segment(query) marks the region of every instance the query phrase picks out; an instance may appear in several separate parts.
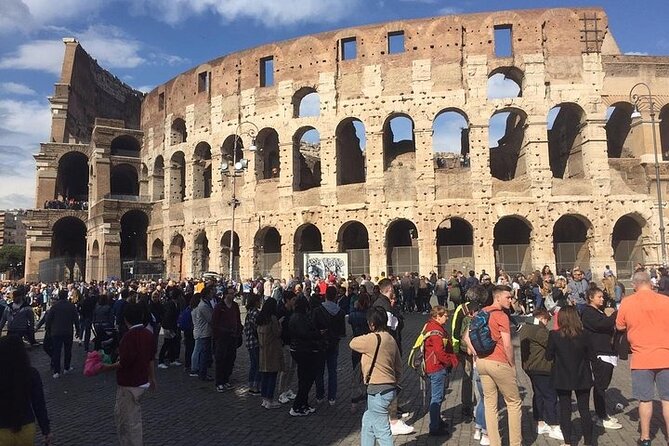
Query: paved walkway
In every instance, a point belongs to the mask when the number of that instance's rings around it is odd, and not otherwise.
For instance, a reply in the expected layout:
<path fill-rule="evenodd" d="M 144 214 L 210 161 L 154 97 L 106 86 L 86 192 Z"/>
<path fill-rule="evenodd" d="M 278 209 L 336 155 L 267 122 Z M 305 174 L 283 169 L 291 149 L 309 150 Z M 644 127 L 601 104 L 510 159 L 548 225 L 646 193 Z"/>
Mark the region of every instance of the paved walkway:
<path fill-rule="evenodd" d="M 339 360 L 339 394 L 336 406 L 320 405 L 315 413 L 308 417 L 294 418 L 288 415 L 289 407 L 268 411 L 260 406 L 260 398 L 246 394 L 246 376 L 248 368 L 248 353 L 243 347 L 238 350 L 238 357 L 232 379 L 236 389 L 225 393 L 216 393 L 212 384 L 205 384 L 185 374 L 182 368 L 172 367 L 166 370 L 157 370 L 158 387 L 156 392 L 146 394 L 142 402 L 145 440 L 147 445 L 358 445 L 362 408 L 354 413 L 349 412 L 351 367 L 348 341 L 342 341 Z M 79 446 L 116 444 L 113 410 L 115 394 L 115 375 L 111 373 L 91 378 L 84 377 L 81 372 L 84 358 L 83 349 L 75 343 L 73 362 L 76 372 L 54 380 L 49 372 L 48 358 L 39 347 L 30 352 L 32 362 L 41 372 L 56 445 Z M 406 369 L 400 403 L 414 412 L 408 423 L 416 428 L 416 434 L 395 437 L 395 445 L 478 445 L 472 438 L 474 424 L 463 422 L 460 412 L 460 375 L 454 375 L 443 408 L 443 415 L 455 429 L 449 438 L 428 437 L 429 417 L 423 407 L 416 374 Z M 596 430 L 596 445 L 635 445 L 637 438 L 637 404 L 627 398 L 632 394 L 628 363 L 623 361 L 615 370 L 612 386 L 607 396 L 611 411 L 624 426 L 618 431 Z M 523 444 L 559 446 L 558 441 L 543 436 L 538 438 L 532 420 L 530 384 L 526 374 L 519 372 L 523 398 Z M 419 314 L 407 314 L 403 342 L 405 356 L 427 316 Z M 654 444 L 667 444 L 658 404 L 652 424 Z M 625 407 L 622 411 L 613 409 L 619 403 Z M 506 418 L 501 424 L 506 427 Z"/>

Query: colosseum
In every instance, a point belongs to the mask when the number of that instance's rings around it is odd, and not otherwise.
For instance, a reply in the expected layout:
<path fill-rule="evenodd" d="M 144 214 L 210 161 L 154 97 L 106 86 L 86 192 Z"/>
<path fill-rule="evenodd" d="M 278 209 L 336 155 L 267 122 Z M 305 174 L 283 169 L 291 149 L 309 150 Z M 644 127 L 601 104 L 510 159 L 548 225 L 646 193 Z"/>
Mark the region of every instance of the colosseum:
<path fill-rule="evenodd" d="M 618 48 L 601 7 L 491 12 L 392 22 L 316 34 L 233 53 L 194 67 L 143 95 L 103 69 L 73 38 L 66 38 L 62 73 L 51 98 L 52 134 L 37 155 L 36 208 L 28 213 L 26 279 L 102 278 L 153 275 L 196 277 L 206 270 L 227 273 L 230 263 L 237 277 L 302 274 L 304 253 L 347 253 L 351 273 L 447 272 L 456 269 L 527 271 L 547 264 L 556 270 L 580 265 L 598 275 L 610 264 L 624 277 L 636 262 L 656 264 L 664 262 L 664 205 L 669 173 L 669 57 L 625 55 Z"/>

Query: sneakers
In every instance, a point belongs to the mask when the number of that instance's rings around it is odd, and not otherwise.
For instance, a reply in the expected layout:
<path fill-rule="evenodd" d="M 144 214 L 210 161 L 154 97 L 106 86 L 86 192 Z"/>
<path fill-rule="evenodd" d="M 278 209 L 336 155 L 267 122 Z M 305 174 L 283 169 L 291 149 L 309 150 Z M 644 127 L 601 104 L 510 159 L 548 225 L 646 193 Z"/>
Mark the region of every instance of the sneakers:
<path fill-rule="evenodd" d="M 307 405 L 304 409 L 306 412 L 310 414 L 315 412 L 317 410 L 314 407 L 310 406 Z"/>
<path fill-rule="evenodd" d="M 489 438 L 487 434 L 482 434 L 479 444 L 483 446 L 489 446 L 491 443 Z"/>
<path fill-rule="evenodd" d="M 197 377 L 199 376 L 197 372 L 198 371 L 192 372 L 192 370 L 189 374 L 189 377 Z"/>
<path fill-rule="evenodd" d="M 537 433 L 538 435 L 549 434 L 552 432 L 552 429 L 550 425 L 544 423 L 543 425 L 538 425 L 537 429 Z"/>
<path fill-rule="evenodd" d="M 60 374 L 59 373 L 55 373 L 51 376 L 55 379 L 56 379 L 60 378 Z"/>
<path fill-rule="evenodd" d="M 268 400 L 264 406 L 266 409 L 276 409 L 281 407 L 281 405 L 279 402 L 275 401 L 270 401 Z"/>
<path fill-rule="evenodd" d="M 320 404 L 323 403 L 324 399 L 324 397 L 322 398 L 316 398 L 316 404 Z"/>
<path fill-rule="evenodd" d="M 248 391 L 249 394 L 252 395 L 256 396 L 261 394 L 260 390 L 259 390 L 256 388 L 249 388 Z"/>
<path fill-rule="evenodd" d="M 610 430 L 617 430 L 622 428 L 622 425 L 615 421 L 610 418 L 609 418 L 605 420 L 600 420 L 599 424 L 598 425 Z"/>
<path fill-rule="evenodd" d="M 290 398 L 288 397 L 287 392 L 283 392 L 278 398 L 279 403 L 284 404 L 290 402 Z"/>
<path fill-rule="evenodd" d="M 295 400 L 297 395 L 290 389 L 285 392 L 290 400 Z"/>
<path fill-rule="evenodd" d="M 177 367 L 182 365 L 183 364 L 179 361 L 177 360 L 170 363 L 171 366 L 177 366 Z"/>
<path fill-rule="evenodd" d="M 160 369 L 168 369 L 168 365 L 164 363 L 160 363 L 157 367 Z"/>
<path fill-rule="evenodd" d="M 310 414 L 309 413 L 306 409 L 302 409 L 296 410 L 292 408 L 291 408 L 288 414 L 294 417 L 300 417 L 307 416 Z"/>
<path fill-rule="evenodd" d="M 549 433 L 549 437 L 560 441 L 564 441 L 564 437 L 560 427 L 556 425 L 552 427 L 550 432 Z"/>
<path fill-rule="evenodd" d="M 227 392 L 225 391 L 230 390 L 225 387 L 225 385 L 217 385 L 216 387 L 216 391 L 220 393 Z"/>
<path fill-rule="evenodd" d="M 480 428 L 476 428 L 473 435 L 473 439 L 479 441 L 477 440 L 481 440 L 482 434 L 482 432 Z"/>
<path fill-rule="evenodd" d="M 652 444 L 650 439 L 646 439 L 648 440 L 639 440 L 638 444 L 641 446 L 651 446 L 651 444 Z"/>
<path fill-rule="evenodd" d="M 408 425 L 401 420 L 397 420 L 396 422 L 390 422 L 391 428 L 391 432 L 393 436 L 410 434 L 414 432 L 414 428 Z"/>
<path fill-rule="evenodd" d="M 63 370 L 63 374 L 67 374 L 73 372 L 74 370 L 73 366 Z"/>
<path fill-rule="evenodd" d="M 329 405 L 331 406 L 335 406 L 336 402 L 336 400 L 332 399 L 328 401 Z"/>

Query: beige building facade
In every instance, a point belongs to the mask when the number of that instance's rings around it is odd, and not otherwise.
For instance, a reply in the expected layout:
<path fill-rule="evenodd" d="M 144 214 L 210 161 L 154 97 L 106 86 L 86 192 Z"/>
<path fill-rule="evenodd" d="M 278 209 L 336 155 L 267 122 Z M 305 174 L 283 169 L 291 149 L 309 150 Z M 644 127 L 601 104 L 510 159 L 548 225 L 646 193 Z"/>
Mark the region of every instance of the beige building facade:
<path fill-rule="evenodd" d="M 507 11 L 392 22 L 307 36 L 223 56 L 179 75 L 144 96 L 99 67 L 75 40 L 66 38 L 63 70 L 52 100 L 52 134 L 37 156 L 37 203 L 27 217 L 27 280 L 49 277 L 99 279 L 122 276 L 124 261 L 164 260 L 166 277 L 193 277 L 209 270 L 227 273 L 232 232 L 234 275 L 245 277 L 268 275 L 285 277 L 302 273 L 304 252 L 349 252 L 349 270 L 355 273 L 449 272 L 455 269 L 529 271 L 547 264 L 554 270 L 589 267 L 597 277 L 608 264 L 627 276 L 636 262 L 655 264 L 662 262 L 656 177 L 666 198 L 669 162 L 663 156 L 669 149 L 669 57 L 622 55 L 601 8 Z M 220 166 L 244 159 L 248 162 L 233 181 Z M 648 84 L 654 96 L 637 86 L 639 117 L 632 117 L 636 100 L 629 93 L 639 81 Z M 655 163 L 654 136 L 659 160 Z"/>

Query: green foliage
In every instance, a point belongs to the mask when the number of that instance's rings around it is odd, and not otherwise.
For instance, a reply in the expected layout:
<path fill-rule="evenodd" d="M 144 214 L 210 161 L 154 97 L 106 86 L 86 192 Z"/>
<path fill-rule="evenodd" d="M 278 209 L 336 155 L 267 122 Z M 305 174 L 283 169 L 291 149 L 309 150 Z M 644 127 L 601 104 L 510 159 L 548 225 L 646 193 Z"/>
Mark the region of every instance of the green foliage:
<path fill-rule="evenodd" d="M 22 277 L 24 268 L 25 256 L 25 246 L 17 245 L 5 245 L 0 248 L 0 271 L 8 271 L 11 267 L 15 268 L 14 277 Z"/>

